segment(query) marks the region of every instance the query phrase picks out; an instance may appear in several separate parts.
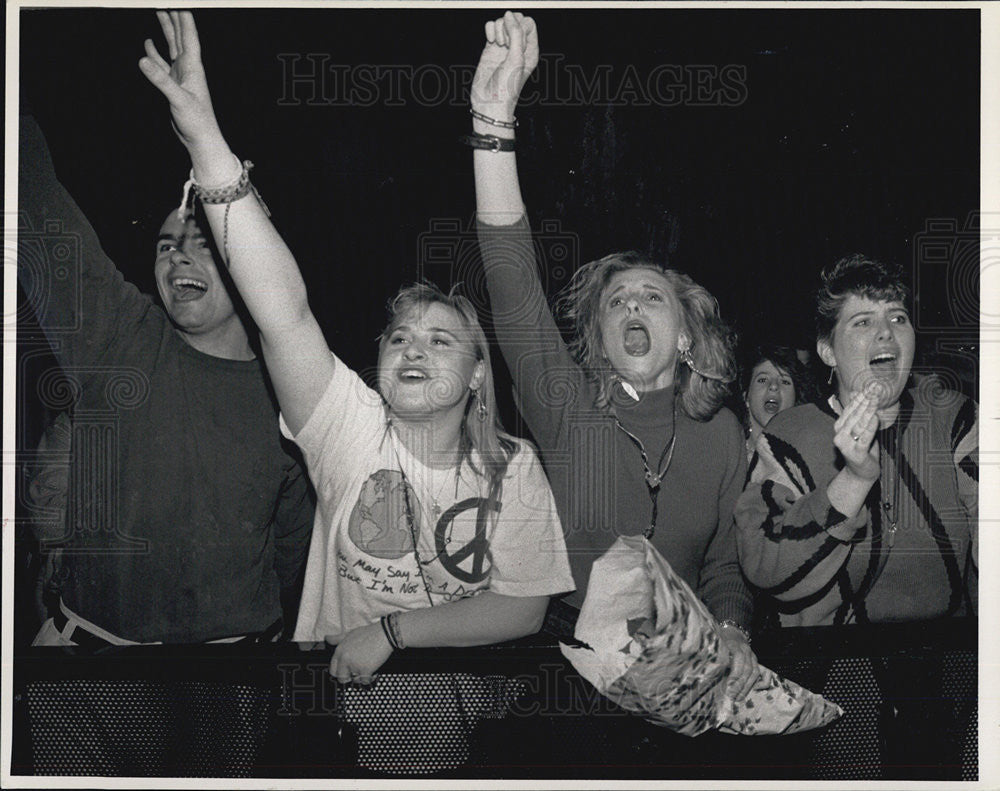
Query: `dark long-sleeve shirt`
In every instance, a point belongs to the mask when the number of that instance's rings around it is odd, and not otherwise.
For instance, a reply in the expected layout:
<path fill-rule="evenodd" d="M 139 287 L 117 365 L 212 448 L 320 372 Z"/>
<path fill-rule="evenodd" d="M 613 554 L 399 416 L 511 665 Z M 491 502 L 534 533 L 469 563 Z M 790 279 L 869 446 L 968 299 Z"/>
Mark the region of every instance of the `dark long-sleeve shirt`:
<path fill-rule="evenodd" d="M 615 423 L 615 417 L 642 442 L 653 465 L 674 431 L 674 389 L 645 393 L 637 403 L 618 390 L 609 409 L 594 406 L 594 388 L 572 358 L 553 319 L 540 282 L 528 226 L 524 219 L 511 226 L 478 225 L 497 339 L 514 381 L 518 406 L 539 447 L 560 514 L 577 589 L 566 600 L 577 607 L 582 603 L 592 563 L 621 535 L 639 535 L 649 526 L 652 508 L 641 457 L 636 445 Z M 748 627 L 752 610 L 751 595 L 739 569 L 732 510 L 745 481 L 746 460 L 742 434 L 735 416 L 724 408 L 704 423 L 687 417 L 678 406 L 676 410 L 676 441 L 672 460 L 660 491 L 653 543 L 680 576 L 697 592 L 717 619 L 731 619 Z"/>

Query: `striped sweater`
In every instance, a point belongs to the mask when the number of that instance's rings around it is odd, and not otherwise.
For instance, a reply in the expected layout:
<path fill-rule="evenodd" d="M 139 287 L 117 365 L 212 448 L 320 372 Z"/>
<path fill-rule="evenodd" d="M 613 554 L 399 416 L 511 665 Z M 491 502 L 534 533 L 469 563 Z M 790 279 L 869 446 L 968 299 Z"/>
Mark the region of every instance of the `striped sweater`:
<path fill-rule="evenodd" d="M 878 433 L 883 469 L 859 514 L 849 519 L 830 505 L 826 488 L 845 463 L 833 444 L 836 401 L 804 405 L 781 412 L 766 426 L 751 464 L 749 481 L 735 508 L 740 558 L 745 575 L 777 610 L 782 625 L 804 626 L 840 623 L 903 621 L 962 614 L 976 608 L 978 504 L 978 416 L 976 403 L 927 379 L 902 395 L 897 423 Z M 892 531 L 886 512 L 898 514 L 896 531 Z"/>

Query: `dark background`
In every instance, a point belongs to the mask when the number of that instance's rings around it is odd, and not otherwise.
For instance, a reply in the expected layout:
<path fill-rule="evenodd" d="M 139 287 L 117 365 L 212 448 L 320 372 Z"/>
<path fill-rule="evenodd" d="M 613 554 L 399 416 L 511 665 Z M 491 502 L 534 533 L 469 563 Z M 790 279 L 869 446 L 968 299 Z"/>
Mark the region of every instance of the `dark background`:
<path fill-rule="evenodd" d="M 812 293 L 820 267 L 856 250 L 901 264 L 914 280 L 920 349 L 916 370 L 936 370 L 971 396 L 978 390 L 980 29 L 978 10 L 544 10 L 532 10 L 540 29 L 545 74 L 525 89 L 530 102 L 519 110 L 519 159 L 524 195 L 546 265 L 545 285 L 553 294 L 578 264 L 618 249 L 638 248 L 687 272 L 713 292 L 746 345 L 771 340 L 812 349 Z M 303 271 L 314 310 L 333 349 L 356 370 L 372 369 L 386 302 L 402 283 L 426 276 L 445 286 L 462 279 L 488 322 L 488 309 L 469 225 L 474 205 L 470 152 L 455 141 L 470 126 L 464 89 L 456 79 L 443 88 L 433 67 L 462 65 L 468 78 L 482 48 L 482 25 L 499 10 L 198 10 L 196 14 L 217 115 L 234 151 L 258 164 L 253 176 Z M 190 163 L 170 127 L 167 104 L 136 68 L 144 38 L 152 37 L 165 52 L 152 10 L 49 10 L 21 12 L 20 73 L 22 100 L 32 108 L 49 140 L 58 173 L 128 280 L 151 292 L 154 237 L 165 214 L 178 203 Z M 729 96 L 709 79 L 708 97 L 648 105 L 627 88 L 664 64 L 677 64 L 688 77 L 700 67 L 740 67 L 746 77 Z M 21 322 L 18 450 L 33 449 L 48 415 L 36 395 L 37 378 L 51 360 L 40 354 L 30 315 Z M 394 91 L 384 77 L 350 103 L 335 80 L 288 83 L 290 63 L 300 73 L 321 67 L 424 67 L 424 92 L 404 73 Z M 27 643 L 39 625 L 30 605 L 38 556 L 18 521 L 16 641 Z M 522 434 L 499 353 L 494 356 L 499 398 L 507 427 Z M 554 90 L 546 90 L 543 77 L 561 76 Z M 607 75 L 589 94 L 583 82 Z"/>
<path fill-rule="evenodd" d="M 945 367 L 952 384 L 975 394 L 977 383 L 979 136 L 979 13 L 975 10 L 535 10 L 544 61 L 520 111 L 519 156 L 523 193 L 547 265 L 546 286 L 553 293 L 578 264 L 618 249 L 641 249 L 689 273 L 715 294 L 746 345 L 771 340 L 812 349 L 812 293 L 820 267 L 855 250 L 899 263 L 913 276 L 922 352 L 916 366 Z M 371 369 L 387 300 L 401 284 L 424 276 L 446 285 L 461 279 L 488 320 L 488 305 L 469 228 L 474 205 L 470 152 L 455 140 L 469 128 L 465 87 L 449 68 L 462 67 L 468 80 L 483 44 L 482 25 L 499 10 L 199 9 L 196 14 L 217 115 L 234 151 L 258 164 L 253 177 L 304 272 L 312 305 L 333 349 L 355 369 Z M 190 162 L 170 126 L 167 104 L 136 68 L 146 36 L 166 51 L 152 10 L 48 9 L 21 13 L 21 93 L 47 133 L 59 176 L 84 210 L 125 277 L 152 293 L 153 244 L 159 223 L 179 200 Z M 740 68 L 745 76 L 682 93 L 661 82 L 660 96 L 644 104 L 647 77 L 661 64 L 677 65 L 686 81 L 700 69 Z M 24 443 L 31 443 L 41 420 L 31 398 L 32 361 L 22 383 Z M 521 431 L 498 354 L 498 395 L 508 428 Z M 374 68 L 392 66 L 424 76 L 373 79 Z M 342 83 L 350 67 L 357 92 L 352 103 Z M 327 80 L 290 80 L 326 68 Z"/>

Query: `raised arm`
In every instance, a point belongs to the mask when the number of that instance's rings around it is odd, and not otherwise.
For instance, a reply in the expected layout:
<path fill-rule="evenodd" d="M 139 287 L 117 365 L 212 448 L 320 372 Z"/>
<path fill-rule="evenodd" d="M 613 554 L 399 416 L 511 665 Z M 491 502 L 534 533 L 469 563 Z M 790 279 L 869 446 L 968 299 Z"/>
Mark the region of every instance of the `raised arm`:
<path fill-rule="evenodd" d="M 521 196 L 515 155 L 512 151 L 474 150 L 474 162 L 479 238 L 498 342 L 514 381 L 521 410 L 538 442 L 551 448 L 569 392 L 581 393 L 586 386 L 581 372 L 572 359 L 553 318 L 538 273 L 534 247 Z M 502 18 L 485 23 L 486 40 L 472 85 L 471 100 L 474 133 L 508 140 L 514 138 L 513 119 L 521 90 L 539 59 L 538 39 L 534 21 L 524 15 L 507 12 Z M 559 399 L 545 398 L 546 393 L 560 393 Z"/>
<path fill-rule="evenodd" d="M 487 22 L 485 28 L 486 42 L 474 77 L 470 98 L 473 114 L 473 132 L 479 135 L 494 136 L 503 140 L 514 140 L 514 129 L 503 124 L 512 124 L 521 90 L 538 63 L 539 53 L 537 31 L 533 20 L 519 13 L 507 12 L 503 18 Z M 514 152 L 475 150 L 474 156 L 477 210 L 480 221 L 489 225 L 511 225 L 524 214 Z M 500 124 L 487 122 L 482 117 L 492 119 Z"/>
<path fill-rule="evenodd" d="M 150 316 L 151 301 L 124 279 L 102 248 L 94 229 L 57 177 L 45 138 L 33 116 L 21 115 L 20 120 L 19 154 L 18 279 L 62 369 L 81 382 L 93 373 L 95 363 L 100 363 L 118 340 L 135 338 L 138 326 Z"/>
<path fill-rule="evenodd" d="M 287 425 L 294 434 L 304 426 L 330 381 L 335 363 L 321 331 L 308 305 L 305 286 L 294 257 L 272 224 L 253 190 L 236 200 L 223 204 L 205 203 L 205 210 L 219 249 L 226 258 L 230 273 L 259 329 L 265 360 Z M 224 139 L 215 116 L 201 59 L 199 39 L 192 14 L 186 11 L 156 12 L 166 39 L 170 62 L 164 61 L 150 39 L 145 42 L 146 56 L 139 61 L 140 70 L 167 98 L 175 130 L 191 156 L 194 180 L 203 188 L 224 190 L 236 186 L 244 170 Z"/>

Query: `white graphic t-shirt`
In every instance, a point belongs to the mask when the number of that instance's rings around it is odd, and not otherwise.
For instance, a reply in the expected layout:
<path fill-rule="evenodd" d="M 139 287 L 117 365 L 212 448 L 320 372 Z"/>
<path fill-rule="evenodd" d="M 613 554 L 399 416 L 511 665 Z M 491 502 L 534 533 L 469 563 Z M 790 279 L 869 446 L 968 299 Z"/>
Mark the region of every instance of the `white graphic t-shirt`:
<path fill-rule="evenodd" d="M 562 532 L 549 486 L 534 451 L 521 441 L 509 465 L 499 498 L 490 504 L 488 479 L 477 474 L 468 463 L 446 470 L 423 464 L 420 452 L 409 453 L 389 426 L 382 399 L 339 359 L 325 394 L 299 434 L 292 438 L 282 419 L 281 430 L 301 448 L 319 499 L 294 640 L 321 641 L 373 622 L 390 612 L 442 604 L 487 590 L 510 596 L 554 595 L 573 589 Z"/>

